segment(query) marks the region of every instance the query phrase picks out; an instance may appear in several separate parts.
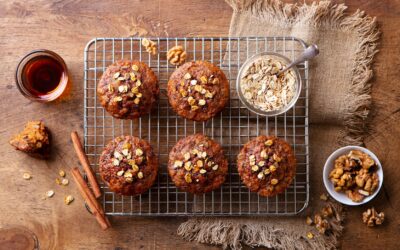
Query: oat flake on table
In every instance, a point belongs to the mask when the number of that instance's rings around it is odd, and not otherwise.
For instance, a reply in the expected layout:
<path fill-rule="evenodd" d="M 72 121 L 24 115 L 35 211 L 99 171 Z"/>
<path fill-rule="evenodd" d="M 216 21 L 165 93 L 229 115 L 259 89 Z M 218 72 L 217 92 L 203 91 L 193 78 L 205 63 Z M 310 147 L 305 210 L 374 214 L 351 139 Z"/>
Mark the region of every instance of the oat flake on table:
<path fill-rule="evenodd" d="M 243 94 L 248 103 L 261 110 L 268 111 L 278 110 L 288 105 L 293 98 L 296 92 L 296 85 L 295 74 L 293 70 L 289 70 L 278 76 L 276 74 L 287 65 L 285 63 L 275 58 L 265 56 L 258 59 L 249 66 L 245 71 L 241 80 L 240 86 Z"/>

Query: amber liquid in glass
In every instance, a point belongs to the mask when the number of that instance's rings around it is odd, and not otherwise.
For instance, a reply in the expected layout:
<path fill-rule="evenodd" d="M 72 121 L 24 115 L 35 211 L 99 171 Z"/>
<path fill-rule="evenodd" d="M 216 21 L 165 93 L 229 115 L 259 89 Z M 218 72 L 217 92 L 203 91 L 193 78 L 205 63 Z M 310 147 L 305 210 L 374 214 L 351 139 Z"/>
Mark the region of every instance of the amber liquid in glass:
<path fill-rule="evenodd" d="M 62 84 L 64 74 L 66 74 L 62 66 L 59 62 L 52 58 L 48 56 L 40 56 L 29 61 L 25 66 L 23 75 L 25 88 L 32 94 L 38 97 L 42 97 L 48 95 L 57 89 L 58 85 Z"/>

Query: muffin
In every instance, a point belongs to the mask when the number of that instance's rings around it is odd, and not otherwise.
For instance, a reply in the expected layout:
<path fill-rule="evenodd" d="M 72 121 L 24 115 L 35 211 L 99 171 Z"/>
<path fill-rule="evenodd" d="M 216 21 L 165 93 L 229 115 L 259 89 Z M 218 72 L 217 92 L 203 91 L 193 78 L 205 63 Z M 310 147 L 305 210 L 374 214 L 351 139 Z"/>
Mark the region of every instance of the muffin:
<path fill-rule="evenodd" d="M 178 141 L 171 151 L 169 155 L 168 171 L 172 180 L 179 189 L 188 192 L 195 194 L 200 194 L 208 192 L 220 187 L 222 183 L 224 183 L 228 168 L 228 162 L 225 157 L 221 146 L 213 140 L 201 134 L 195 134 L 182 139 Z"/>
<path fill-rule="evenodd" d="M 258 192 L 259 195 L 269 197 L 284 192 L 287 187 L 291 184 L 296 172 L 296 159 L 289 144 L 282 139 L 272 136 L 260 136 L 245 144 L 238 155 L 237 160 L 238 171 L 242 181 L 252 192 Z"/>
<path fill-rule="evenodd" d="M 154 73 L 144 62 L 137 61 L 120 60 L 110 65 L 103 74 L 97 87 L 97 91 L 101 105 L 114 117 L 122 119 L 134 119 L 149 113 L 157 100 L 159 93 L 159 89 L 156 75 Z"/>
<path fill-rule="evenodd" d="M 131 136 L 120 136 L 109 142 L 106 146 L 100 157 L 99 164 L 99 169 L 100 175 L 103 180 L 113 192 L 124 195 L 128 195 L 132 196 L 141 194 L 147 191 L 153 184 L 156 178 L 158 171 L 158 160 L 151 146 L 147 141 Z"/>
<path fill-rule="evenodd" d="M 221 111 L 225 106 L 229 99 L 229 83 L 225 75 L 221 69 L 213 64 L 205 61 L 196 61 L 194 62 L 188 62 L 184 64 L 172 73 L 168 83 L 168 96 L 170 105 L 175 111 L 179 115 L 190 120 L 199 121 L 205 121 L 213 117 Z"/>
<path fill-rule="evenodd" d="M 9 142 L 15 149 L 23 152 L 33 157 L 40 158 L 49 158 L 50 154 L 50 134 L 48 129 L 42 121 L 29 121 L 25 126 L 23 131 L 13 137 Z"/>

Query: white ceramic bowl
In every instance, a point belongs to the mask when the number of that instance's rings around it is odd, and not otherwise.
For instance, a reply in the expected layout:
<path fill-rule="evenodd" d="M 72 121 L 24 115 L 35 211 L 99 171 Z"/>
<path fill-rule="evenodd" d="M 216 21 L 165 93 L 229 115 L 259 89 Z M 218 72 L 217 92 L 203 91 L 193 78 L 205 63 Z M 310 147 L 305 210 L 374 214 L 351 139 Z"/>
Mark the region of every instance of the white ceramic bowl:
<path fill-rule="evenodd" d="M 323 173 L 323 178 L 324 184 L 330 196 L 339 202 L 346 205 L 355 206 L 364 204 L 368 202 L 374 198 L 378 193 L 382 187 L 383 179 L 383 171 L 382 166 L 375 154 L 369 150 L 365 148 L 357 146 L 347 146 L 340 148 L 333 152 L 328 158 L 324 166 Z M 379 185 L 375 192 L 369 196 L 364 198 L 361 202 L 355 202 L 348 198 L 344 192 L 338 192 L 334 190 L 333 184 L 329 178 L 329 174 L 334 167 L 334 162 L 339 156 L 347 154 L 352 150 L 358 150 L 363 152 L 369 155 L 375 162 L 378 168 L 377 172 L 379 179 Z"/>

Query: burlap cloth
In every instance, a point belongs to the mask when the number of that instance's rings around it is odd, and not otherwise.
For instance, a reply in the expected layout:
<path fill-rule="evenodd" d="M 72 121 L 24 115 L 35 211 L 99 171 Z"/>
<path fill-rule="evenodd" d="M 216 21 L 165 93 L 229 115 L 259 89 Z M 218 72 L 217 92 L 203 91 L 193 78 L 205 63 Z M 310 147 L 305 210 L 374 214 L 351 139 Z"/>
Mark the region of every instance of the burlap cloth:
<path fill-rule="evenodd" d="M 306 43 L 316 43 L 320 49 L 320 55 L 310 63 L 309 115 L 310 119 L 310 180 L 311 198 L 309 206 L 301 215 L 290 217 L 244 218 L 196 218 L 190 219 L 179 227 L 178 232 L 185 239 L 237 249 L 241 248 L 242 244 L 280 249 L 332 249 L 337 247 L 343 227 L 343 209 L 341 205 L 333 203 L 337 216 L 332 222 L 332 231 L 327 235 L 319 235 L 315 228 L 305 225 L 305 217 L 320 208 L 319 191 L 313 190 L 323 190 L 322 177 L 322 170 L 325 160 L 334 149 L 343 144 L 359 145 L 363 143 L 363 135 L 366 129 L 366 119 L 370 110 L 371 100 L 370 92 L 371 88 L 370 80 L 372 76 L 371 64 L 375 54 L 379 33 L 375 19 L 368 16 L 359 10 L 352 14 L 345 13 L 346 6 L 342 4 L 334 5 L 327 1 L 299 5 L 285 4 L 278 0 L 225 0 L 234 9 L 229 32 L 230 36 L 292 36 L 303 39 Z M 310 231 L 316 236 L 312 239 L 307 239 L 306 234 Z"/>

